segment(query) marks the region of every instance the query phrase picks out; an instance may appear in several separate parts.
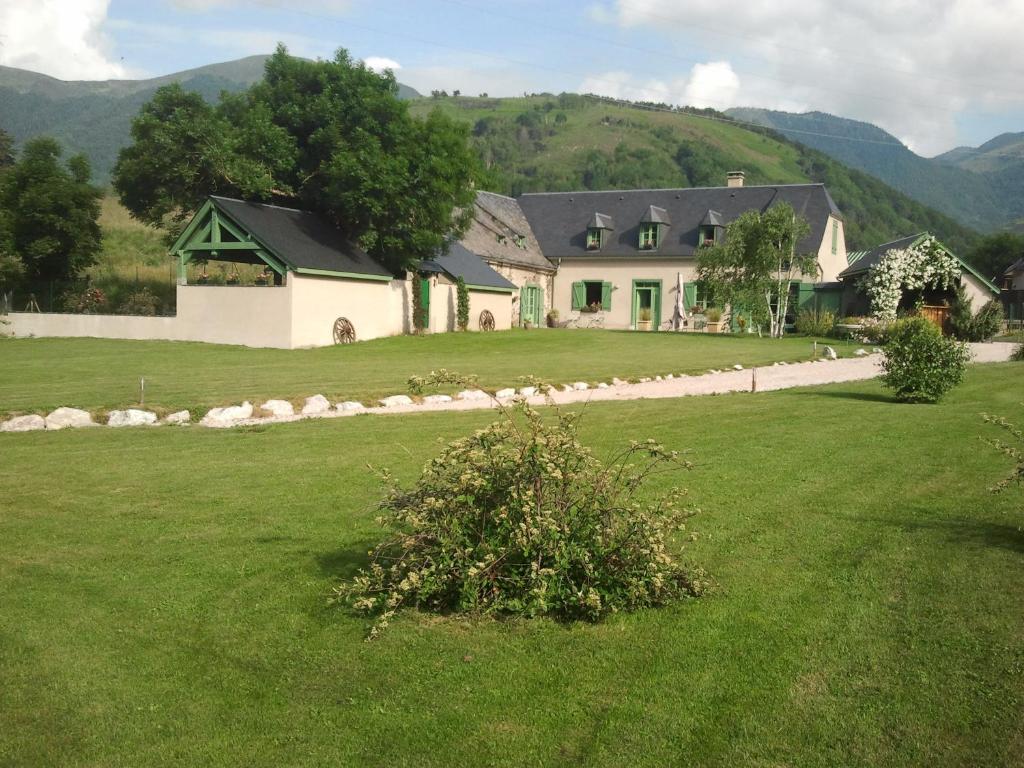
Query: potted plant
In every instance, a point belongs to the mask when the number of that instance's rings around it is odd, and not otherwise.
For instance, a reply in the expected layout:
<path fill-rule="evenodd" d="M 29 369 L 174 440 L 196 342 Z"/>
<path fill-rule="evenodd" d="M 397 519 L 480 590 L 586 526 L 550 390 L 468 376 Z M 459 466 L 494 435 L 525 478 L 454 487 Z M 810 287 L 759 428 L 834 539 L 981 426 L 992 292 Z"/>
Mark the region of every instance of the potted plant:
<path fill-rule="evenodd" d="M 240 276 L 237 270 L 232 270 L 232 272 L 227 275 L 224 282 L 228 285 L 239 285 L 241 281 Z"/>
<path fill-rule="evenodd" d="M 557 309 L 551 309 L 546 316 L 546 323 L 549 328 L 554 328 L 558 326 L 559 312 Z"/>
<path fill-rule="evenodd" d="M 638 312 L 636 326 L 638 331 L 650 331 L 652 326 L 652 316 L 650 308 L 640 308 Z"/>
<path fill-rule="evenodd" d="M 721 309 L 714 307 L 710 307 L 705 310 L 705 317 L 707 321 L 707 331 L 710 333 L 721 333 L 722 324 L 721 322 L 722 314 Z"/>
<path fill-rule="evenodd" d="M 602 310 L 602 306 L 600 302 L 594 302 L 580 308 L 580 312 L 585 313 L 597 313 Z"/>
<path fill-rule="evenodd" d="M 254 280 L 254 284 L 258 286 L 265 286 L 269 284 L 270 280 L 270 276 L 269 271 L 265 269 L 257 275 Z"/>

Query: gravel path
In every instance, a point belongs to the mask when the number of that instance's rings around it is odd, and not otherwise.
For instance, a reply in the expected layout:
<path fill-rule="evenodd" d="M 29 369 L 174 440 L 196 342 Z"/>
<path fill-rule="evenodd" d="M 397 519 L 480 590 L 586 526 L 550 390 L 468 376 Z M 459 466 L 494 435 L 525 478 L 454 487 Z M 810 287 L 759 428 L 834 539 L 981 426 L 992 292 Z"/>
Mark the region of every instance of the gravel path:
<path fill-rule="evenodd" d="M 581 391 L 559 391 L 551 393 L 551 399 L 557 404 L 671 398 L 750 391 L 755 378 L 757 392 L 871 379 L 880 375 L 881 354 L 872 354 L 861 357 L 774 365 L 741 370 L 731 370 L 694 376 L 683 376 L 634 384 L 624 383 L 603 389 L 593 388 Z M 355 415 L 359 413 L 388 414 L 478 410 L 496 407 L 496 403 L 490 398 L 484 400 L 456 400 L 445 403 L 428 403 L 368 408 L 356 412 L 330 413 L 329 417 Z M 970 345 L 974 363 L 1002 362 L 1008 360 L 1016 344 L 994 342 Z M 536 395 L 526 399 L 532 405 L 544 405 L 547 401 L 543 395 Z"/>

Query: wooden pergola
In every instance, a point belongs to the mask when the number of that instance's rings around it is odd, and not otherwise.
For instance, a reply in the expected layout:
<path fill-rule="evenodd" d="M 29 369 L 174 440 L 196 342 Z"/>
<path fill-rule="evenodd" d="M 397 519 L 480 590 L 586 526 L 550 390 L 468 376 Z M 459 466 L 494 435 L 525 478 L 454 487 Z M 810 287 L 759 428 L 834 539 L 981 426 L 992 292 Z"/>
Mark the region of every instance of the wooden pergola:
<path fill-rule="evenodd" d="M 281 286 L 288 268 L 285 263 L 217 207 L 213 200 L 207 200 L 172 247 L 171 252 L 179 258 L 178 281 L 181 285 L 187 284 L 187 266 L 190 262 L 210 259 L 233 263 L 262 264 L 271 270 L 274 276 L 274 285 Z"/>

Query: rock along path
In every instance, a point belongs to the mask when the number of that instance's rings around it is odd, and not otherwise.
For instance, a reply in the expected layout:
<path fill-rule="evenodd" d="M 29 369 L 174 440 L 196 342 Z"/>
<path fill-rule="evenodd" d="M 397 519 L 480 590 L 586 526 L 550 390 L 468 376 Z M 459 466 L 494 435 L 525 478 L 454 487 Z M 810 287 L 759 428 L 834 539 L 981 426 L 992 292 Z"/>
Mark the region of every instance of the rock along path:
<path fill-rule="evenodd" d="M 552 402 L 559 405 L 594 402 L 610 402 L 643 399 L 661 399 L 751 391 L 755 375 L 757 392 L 872 379 L 881 374 L 882 354 L 875 353 L 861 357 L 773 365 L 740 370 L 730 370 L 637 383 L 623 383 L 602 388 L 589 388 L 585 390 L 555 391 L 524 398 L 529 404 L 540 406 Z M 334 418 L 368 414 L 399 414 L 462 411 L 489 409 L 513 403 L 516 398 L 481 399 L 373 407 L 352 411 L 328 412 L 314 418 Z M 973 363 L 1002 362 L 1008 360 L 1016 344 L 996 342 L 970 345 Z M 239 424 L 259 424 L 297 421 L 302 416 L 245 420 Z"/>

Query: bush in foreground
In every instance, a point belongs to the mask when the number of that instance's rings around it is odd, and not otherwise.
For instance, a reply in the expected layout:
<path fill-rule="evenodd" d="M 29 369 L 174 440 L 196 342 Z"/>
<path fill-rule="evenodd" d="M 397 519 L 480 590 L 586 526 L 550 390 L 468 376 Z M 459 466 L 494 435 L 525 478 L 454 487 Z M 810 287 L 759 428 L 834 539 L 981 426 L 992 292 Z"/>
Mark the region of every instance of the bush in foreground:
<path fill-rule="evenodd" d="M 643 503 L 636 496 L 651 474 L 691 466 L 652 440 L 632 444 L 608 464 L 597 459 L 577 439 L 577 415 L 560 413 L 550 423 L 524 404 L 502 420 L 452 444 L 425 467 L 418 481 L 408 491 L 394 485 L 381 505 L 381 522 L 393 534 L 373 551 L 370 567 L 336 590 L 337 598 L 378 617 L 370 637 L 382 630 L 399 607 L 414 606 L 430 610 L 596 620 L 610 612 L 659 605 L 703 592 L 703 572 L 685 570 L 671 555 L 666 538 L 696 511 L 678 506 L 683 493 L 676 489 L 655 503 Z"/>
<path fill-rule="evenodd" d="M 888 329 L 888 341 L 884 353 L 882 382 L 895 393 L 897 399 L 906 402 L 937 402 L 944 394 L 962 381 L 969 355 L 966 345 L 943 336 L 935 325 L 923 317 L 915 316 L 892 323 Z"/>

